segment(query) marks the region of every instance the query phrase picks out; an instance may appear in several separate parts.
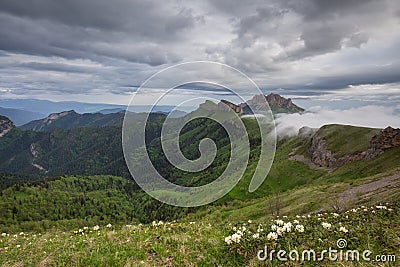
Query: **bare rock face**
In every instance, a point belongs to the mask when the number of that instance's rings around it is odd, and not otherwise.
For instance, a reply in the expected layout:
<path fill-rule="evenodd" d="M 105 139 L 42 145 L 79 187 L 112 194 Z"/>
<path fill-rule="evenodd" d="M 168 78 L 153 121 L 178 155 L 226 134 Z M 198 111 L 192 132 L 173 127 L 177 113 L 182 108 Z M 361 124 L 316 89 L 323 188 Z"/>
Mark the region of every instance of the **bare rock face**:
<path fill-rule="evenodd" d="M 68 111 L 62 111 L 64 112 L 50 114 L 49 116 L 44 119 L 43 118 L 43 123 L 46 125 L 48 125 L 55 121 L 56 120 L 67 115 L 76 112 L 72 110 Z"/>
<path fill-rule="evenodd" d="M 387 127 L 371 138 L 369 145 L 367 150 L 357 154 L 353 155 L 346 155 L 339 158 L 336 158 L 330 150 L 328 150 L 326 142 L 323 138 L 316 133 L 310 135 L 310 129 L 312 128 L 306 129 L 309 127 L 303 127 L 299 132 L 299 137 L 306 138 L 310 138 L 311 144 L 308 150 L 311 156 L 311 160 L 313 163 L 323 167 L 337 167 L 358 160 L 368 160 L 378 156 L 382 154 L 385 150 L 393 147 L 400 146 L 400 129 L 395 129 L 391 127 Z"/>
<path fill-rule="evenodd" d="M 209 101 L 208 100 L 204 103 L 200 104 L 200 108 L 210 111 L 218 111 L 216 110 L 223 111 L 228 111 L 231 109 L 237 113 L 242 115 L 243 111 L 242 107 L 231 102 L 226 100 L 222 100 L 217 104 L 213 103 L 215 102 Z"/>
<path fill-rule="evenodd" d="M 259 110 L 266 110 L 266 105 L 265 100 L 271 109 L 273 113 L 290 113 L 303 112 L 304 110 L 293 103 L 290 98 L 287 99 L 277 94 L 272 93 L 266 96 L 264 95 L 256 95 L 246 103 L 242 103 L 241 105 L 245 114 L 251 114 L 253 110 L 250 110 L 249 105 L 253 107 L 255 112 Z"/>
<path fill-rule="evenodd" d="M 318 129 L 312 128 L 305 126 L 301 128 L 300 128 L 298 133 L 298 137 L 302 138 L 303 139 L 309 139 L 315 134 Z"/>
<path fill-rule="evenodd" d="M 0 137 L 2 137 L 14 128 L 15 128 L 15 126 L 12 121 L 8 119 L 8 118 L 4 116 L 0 116 Z"/>
<path fill-rule="evenodd" d="M 284 108 L 290 111 L 296 112 L 300 112 L 305 110 L 295 105 L 290 98 L 287 99 L 283 97 L 278 94 L 274 94 L 272 93 L 268 95 L 267 94 L 266 99 L 267 101 L 271 107 L 271 108 L 275 107 L 280 108 Z"/>
<path fill-rule="evenodd" d="M 243 114 L 243 108 L 239 105 L 237 105 L 229 101 L 225 100 L 221 100 L 221 101 L 218 105 L 220 109 L 225 110 L 223 109 L 229 108 L 233 110 L 237 113 L 239 114 Z"/>
<path fill-rule="evenodd" d="M 393 147 L 400 146 L 400 129 L 395 129 L 390 126 L 380 131 L 377 135 L 373 136 L 371 140 L 370 139 L 369 148 L 372 149 L 380 149 L 382 150 L 387 149 Z"/>
<path fill-rule="evenodd" d="M 330 167 L 335 165 L 336 164 L 336 160 L 331 151 L 327 149 L 327 145 L 325 140 L 320 136 L 316 133 L 311 139 L 311 145 L 309 149 L 309 153 L 311 154 L 311 158 L 312 162 L 320 166 L 326 167 Z"/>

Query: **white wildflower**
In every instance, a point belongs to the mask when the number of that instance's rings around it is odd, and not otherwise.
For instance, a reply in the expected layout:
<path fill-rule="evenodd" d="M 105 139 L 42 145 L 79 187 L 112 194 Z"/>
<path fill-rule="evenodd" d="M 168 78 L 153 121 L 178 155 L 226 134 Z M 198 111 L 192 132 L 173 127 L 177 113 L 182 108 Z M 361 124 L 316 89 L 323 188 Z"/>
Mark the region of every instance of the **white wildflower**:
<path fill-rule="evenodd" d="M 269 234 L 268 232 L 267 239 L 270 241 L 277 240 L 278 236 L 276 232 L 270 232 Z"/>
<path fill-rule="evenodd" d="M 3 237 L 5 237 L 7 234 L 3 232 L 1 235 Z"/>
<path fill-rule="evenodd" d="M 287 232 L 291 232 L 291 229 L 292 225 L 289 221 L 288 223 L 285 223 L 282 228 L 283 228 L 283 230 Z"/>
<path fill-rule="evenodd" d="M 322 224 L 323 228 L 328 229 L 330 229 L 332 225 L 330 223 L 324 222 Z"/>
<path fill-rule="evenodd" d="M 282 227 L 277 227 L 277 234 L 281 236 L 283 233 L 284 231 L 285 233 L 285 229 Z"/>
<path fill-rule="evenodd" d="M 240 235 L 236 233 L 232 235 L 231 238 L 233 242 L 238 243 L 240 242 L 241 236 L 242 235 Z"/>
<path fill-rule="evenodd" d="M 99 230 L 99 226 L 97 225 L 96 224 L 93 228 L 94 231 L 98 231 Z"/>
<path fill-rule="evenodd" d="M 255 239 L 258 239 L 259 237 L 259 233 L 256 233 L 251 236 Z"/>
<path fill-rule="evenodd" d="M 293 222 L 295 224 L 299 224 L 300 222 L 299 221 L 295 219 Z"/>
<path fill-rule="evenodd" d="M 300 233 L 304 232 L 304 226 L 299 224 L 297 225 L 296 226 L 296 231 L 300 232 Z"/>
<path fill-rule="evenodd" d="M 272 231 L 276 231 L 277 227 L 276 225 L 271 225 L 271 229 Z"/>
<path fill-rule="evenodd" d="M 224 238 L 226 239 L 224 240 L 226 244 L 227 243 L 229 246 L 232 242 L 232 238 L 233 237 L 229 236 Z"/>
<path fill-rule="evenodd" d="M 110 223 L 106 225 L 107 228 L 111 228 L 112 226 Z"/>
<path fill-rule="evenodd" d="M 252 220 L 248 220 L 248 223 L 251 224 L 252 222 Z"/>
<path fill-rule="evenodd" d="M 277 225 L 282 226 L 284 223 L 284 221 L 279 219 L 275 221 Z"/>
<path fill-rule="evenodd" d="M 342 225 L 339 229 L 339 231 L 346 233 L 349 231 L 344 227 Z"/>

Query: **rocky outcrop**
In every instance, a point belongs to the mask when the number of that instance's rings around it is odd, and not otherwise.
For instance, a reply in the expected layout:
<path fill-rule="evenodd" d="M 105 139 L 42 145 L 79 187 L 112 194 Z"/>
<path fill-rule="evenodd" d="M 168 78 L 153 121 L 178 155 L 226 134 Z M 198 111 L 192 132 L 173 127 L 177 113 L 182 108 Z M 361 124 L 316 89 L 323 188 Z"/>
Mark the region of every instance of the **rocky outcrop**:
<path fill-rule="evenodd" d="M 200 108 L 211 111 L 218 110 L 226 111 L 229 108 L 233 110 L 238 114 L 251 115 L 255 113 L 263 111 L 268 110 L 267 103 L 273 113 L 292 113 L 303 112 L 304 110 L 293 103 L 291 99 L 287 99 L 277 94 L 272 93 L 266 96 L 261 94 L 253 96 L 253 98 L 246 102 L 237 105 L 229 101 L 225 100 L 221 100 L 218 104 L 208 101 L 200 105 Z M 250 105 L 252 108 L 251 110 Z"/>
<path fill-rule="evenodd" d="M 298 136 L 304 139 L 308 139 L 310 141 L 310 145 L 308 151 L 311 156 L 311 161 L 319 166 L 326 167 L 337 167 L 358 160 L 368 160 L 380 155 L 387 149 L 398 146 L 400 146 L 400 129 L 395 129 L 391 127 L 387 127 L 371 138 L 369 142 L 368 149 L 354 155 L 347 155 L 337 158 L 334 155 L 327 147 L 327 142 L 317 133 L 312 133 L 312 128 L 304 127 L 299 130 Z"/>
<path fill-rule="evenodd" d="M 49 128 L 48 126 L 52 124 L 58 120 L 63 117 L 66 117 L 67 115 L 78 116 L 78 114 L 73 110 L 69 110 L 71 111 L 65 111 L 57 113 L 53 113 L 51 114 L 47 117 L 43 119 L 32 121 L 24 125 L 20 126 L 20 129 L 25 130 L 43 131 L 44 130 Z"/>
<path fill-rule="evenodd" d="M 14 128 L 15 128 L 15 126 L 12 121 L 8 119 L 8 118 L 4 116 L 0 116 L 0 137 L 3 137 L 5 135 Z"/>
<path fill-rule="evenodd" d="M 216 110 L 223 111 L 228 111 L 231 109 L 235 111 L 236 113 L 241 114 L 243 113 L 243 111 L 242 107 L 231 102 L 226 100 L 222 100 L 217 104 L 216 104 L 213 102 L 208 100 L 204 103 L 200 104 L 200 108 L 211 111 L 218 111 Z"/>
<path fill-rule="evenodd" d="M 225 100 L 221 100 L 221 102 L 217 105 L 221 108 L 219 109 L 225 109 L 227 107 L 235 111 L 236 113 L 241 114 L 243 113 L 243 108 L 239 105 L 237 105 L 229 101 Z"/>
<path fill-rule="evenodd" d="M 303 139 L 309 139 L 315 134 L 318 129 L 314 128 L 310 128 L 310 127 L 305 126 L 301 128 L 300 128 L 298 133 L 298 137 L 302 138 Z"/>
<path fill-rule="evenodd" d="M 49 116 L 42 120 L 45 125 L 48 125 L 52 123 L 56 120 L 67 115 L 76 112 L 73 110 L 69 110 L 71 111 L 62 111 L 64 112 L 50 114 Z"/>
<path fill-rule="evenodd" d="M 264 95 L 256 95 L 250 100 L 246 103 L 240 104 L 243 108 L 245 114 L 253 114 L 249 106 L 253 108 L 254 112 L 265 110 L 266 106 L 266 101 L 273 113 L 292 113 L 303 112 L 304 110 L 293 103 L 290 98 L 287 99 L 277 94 L 272 93 L 266 96 Z"/>
<path fill-rule="evenodd" d="M 30 152 L 33 158 L 32 161 L 32 166 L 33 166 L 41 171 L 43 171 L 47 172 L 47 171 L 44 167 L 40 165 L 36 162 L 38 158 L 39 154 L 38 149 L 37 151 L 36 143 L 35 145 L 34 143 L 30 145 Z"/>
<path fill-rule="evenodd" d="M 380 131 L 377 135 L 373 136 L 369 144 L 369 148 L 372 149 L 379 150 L 377 149 L 384 150 L 393 147 L 400 146 L 400 129 L 395 129 L 390 126 Z"/>
<path fill-rule="evenodd" d="M 309 150 L 308 150 L 311 156 L 311 161 L 319 166 L 327 167 L 331 167 L 335 165 L 337 160 L 336 160 L 331 151 L 327 149 L 327 145 L 325 140 L 320 136 L 317 133 L 312 136 L 311 140 L 311 144 Z"/>
<path fill-rule="evenodd" d="M 292 102 L 291 98 L 286 99 L 278 94 L 274 94 L 272 93 L 268 95 L 267 94 L 266 99 L 272 109 L 277 108 L 285 109 L 291 112 L 303 112 L 304 110 L 296 105 Z"/>

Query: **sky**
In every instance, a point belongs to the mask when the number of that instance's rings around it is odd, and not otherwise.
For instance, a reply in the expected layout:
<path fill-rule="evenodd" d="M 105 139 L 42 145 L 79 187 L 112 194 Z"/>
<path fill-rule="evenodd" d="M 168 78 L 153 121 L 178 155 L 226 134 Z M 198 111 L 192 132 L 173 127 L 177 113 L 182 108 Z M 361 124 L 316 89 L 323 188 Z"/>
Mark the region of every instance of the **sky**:
<path fill-rule="evenodd" d="M 241 71 L 254 80 L 264 93 L 275 92 L 292 99 L 305 108 L 345 109 L 360 108 L 366 106 L 389 107 L 392 112 L 400 109 L 400 3 L 396 0 L 246 0 L 239 1 L 221 0 L 188 1 L 98 0 L 68 0 L 64 1 L 44 0 L 17 1 L 12 0 L 0 0 L 0 99 L 27 98 L 122 104 L 127 104 L 138 88 L 147 78 L 166 67 L 185 62 L 203 60 L 227 64 Z M 194 96 L 212 96 L 216 92 L 203 87 L 180 90 L 173 99 L 178 103 L 180 94 L 190 94 Z M 153 100 L 144 96 L 141 103 L 148 104 Z"/>

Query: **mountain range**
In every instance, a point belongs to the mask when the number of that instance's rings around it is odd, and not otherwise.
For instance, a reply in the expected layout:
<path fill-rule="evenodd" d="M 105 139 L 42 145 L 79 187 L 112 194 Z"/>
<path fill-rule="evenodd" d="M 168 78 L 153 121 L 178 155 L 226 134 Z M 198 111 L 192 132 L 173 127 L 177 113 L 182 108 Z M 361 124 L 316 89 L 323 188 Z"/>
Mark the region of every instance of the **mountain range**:
<path fill-rule="evenodd" d="M 250 153 L 249 163 L 243 178 L 231 192 L 210 207 L 185 209 L 165 205 L 149 197 L 134 183 L 126 165 L 122 150 L 121 127 L 124 112 L 104 114 L 98 113 L 79 114 L 73 110 L 50 115 L 44 119 L 35 121 L 18 128 L 5 116 L 0 117 L 0 191 L 8 197 L 0 199 L 0 228 L 8 227 L 27 230 L 37 227 L 43 227 L 43 222 L 50 218 L 52 224 L 60 223 L 66 227 L 74 220 L 78 222 L 89 220 L 95 223 L 104 214 L 111 223 L 127 223 L 133 220 L 148 222 L 155 219 L 171 220 L 191 213 L 200 214 L 202 210 L 214 209 L 219 210 L 228 205 L 235 207 L 264 203 L 269 196 L 297 190 L 302 190 L 335 184 L 366 183 L 374 179 L 386 179 L 374 187 L 361 190 L 357 198 L 351 197 L 352 205 L 366 201 L 381 201 L 397 195 L 396 190 L 399 181 L 392 177 L 400 167 L 400 129 L 377 129 L 340 125 L 327 125 L 318 129 L 302 128 L 297 136 L 286 137 L 278 141 L 274 163 L 264 183 L 253 194 L 247 191 L 253 173 L 257 165 L 260 151 L 260 134 L 257 121 L 246 117 L 241 118 L 249 133 Z M 196 173 L 187 173 L 171 165 L 163 153 L 160 138 L 161 129 L 167 113 L 150 113 L 146 128 L 146 141 L 148 154 L 156 169 L 168 180 L 183 186 L 200 186 L 215 180 L 225 169 L 230 157 L 230 142 L 226 132 L 218 123 L 203 117 L 188 122 L 180 133 L 180 147 L 184 156 L 193 160 L 200 156 L 199 145 L 204 136 L 214 140 L 218 149 L 214 162 L 203 171 Z M 305 112 L 289 100 L 272 95 L 266 98 L 277 102 L 270 102 L 271 109 L 276 111 Z M 311 203 L 296 203 L 297 212 L 313 212 L 328 200 L 316 197 Z M 195 112 L 210 108 L 232 108 L 239 113 L 244 105 L 230 105 L 226 101 L 222 104 L 206 102 Z M 68 207 L 55 199 L 65 199 L 69 194 L 74 208 Z M 124 199 L 124 210 L 111 208 L 119 201 L 115 199 Z M 139 123 L 144 120 L 147 114 L 133 113 Z M 28 204 L 20 201 L 21 193 L 30 199 Z M 35 216 L 26 216 L 30 210 L 36 210 Z M 175 120 L 188 119 L 192 114 L 188 114 Z M 286 202 L 287 207 L 294 208 L 295 203 Z M 41 202 L 46 203 L 45 211 L 40 206 Z M 256 96 L 250 101 L 257 101 L 261 96 Z M 89 193 L 91 189 L 96 190 L 96 194 Z M 79 208 L 86 204 L 84 212 Z M 8 201 L 15 197 L 18 201 Z M 104 175 L 113 175 L 110 179 Z M 62 188 L 60 192 L 53 188 Z M 111 190 L 106 190 L 108 183 Z"/>

